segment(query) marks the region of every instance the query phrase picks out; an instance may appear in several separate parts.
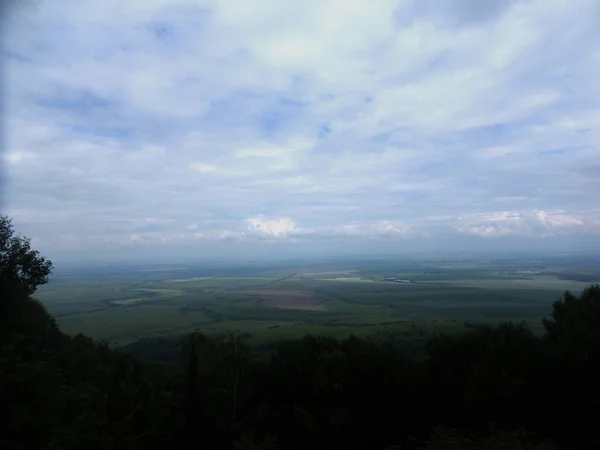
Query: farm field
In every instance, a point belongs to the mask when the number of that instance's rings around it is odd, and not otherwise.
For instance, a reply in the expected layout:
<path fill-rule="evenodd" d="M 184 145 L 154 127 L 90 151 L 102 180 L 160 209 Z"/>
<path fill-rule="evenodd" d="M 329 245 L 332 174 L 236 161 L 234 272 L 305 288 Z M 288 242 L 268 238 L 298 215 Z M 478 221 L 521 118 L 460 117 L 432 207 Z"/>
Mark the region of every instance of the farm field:
<path fill-rule="evenodd" d="M 458 332 L 466 329 L 465 322 L 491 324 L 506 320 L 527 322 L 534 331 L 541 332 L 541 319 L 550 312 L 552 303 L 566 290 L 577 292 L 592 283 L 600 281 L 600 261 L 593 258 L 554 257 L 546 259 L 446 261 L 419 259 L 333 262 L 293 261 L 267 264 L 249 263 L 218 266 L 210 263 L 169 267 L 135 267 L 99 269 L 69 273 L 59 272 L 36 295 L 56 318 L 62 329 L 69 334 L 84 333 L 115 346 L 130 344 L 142 338 L 173 337 L 196 330 L 211 334 L 239 333 L 252 346 L 267 346 L 280 340 L 315 334 L 342 337 L 352 334 L 363 336 L 399 336 L 403 338 L 423 338 L 435 333 Z M 388 277 L 410 280 L 410 284 L 384 280 Z"/>

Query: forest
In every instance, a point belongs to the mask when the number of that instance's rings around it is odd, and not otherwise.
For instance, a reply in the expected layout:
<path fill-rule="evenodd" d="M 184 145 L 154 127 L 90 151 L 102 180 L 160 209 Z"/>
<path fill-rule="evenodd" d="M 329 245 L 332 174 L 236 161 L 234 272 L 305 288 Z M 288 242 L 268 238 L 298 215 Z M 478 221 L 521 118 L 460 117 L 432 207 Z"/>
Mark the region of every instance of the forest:
<path fill-rule="evenodd" d="M 181 338 L 180 360 L 175 363 L 150 362 L 109 347 L 82 334 L 72 336 L 62 332 L 54 319 L 34 296 L 37 288 L 49 281 L 53 264 L 31 247 L 29 239 L 15 234 L 9 218 L 0 216 L 0 400 L 8 413 L 0 423 L 0 449 L 229 449 L 236 450 L 325 448 L 330 449 L 424 449 L 540 450 L 600 448 L 600 436 L 595 429 L 600 402 L 600 286 L 594 283 L 579 293 L 565 292 L 553 305 L 551 315 L 543 321 L 544 332 L 537 336 L 525 324 L 508 322 L 430 338 L 423 355 L 414 357 L 387 343 L 375 343 L 353 336 L 343 339 L 315 336 L 281 342 L 269 358 L 255 356 L 238 335 L 216 338 L 195 332 Z"/>

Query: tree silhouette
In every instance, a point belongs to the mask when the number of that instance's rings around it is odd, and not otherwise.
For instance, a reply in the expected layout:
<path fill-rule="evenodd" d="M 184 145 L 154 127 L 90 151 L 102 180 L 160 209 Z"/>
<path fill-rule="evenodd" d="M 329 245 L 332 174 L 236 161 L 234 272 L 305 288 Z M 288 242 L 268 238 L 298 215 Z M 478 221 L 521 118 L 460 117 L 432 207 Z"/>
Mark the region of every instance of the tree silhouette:
<path fill-rule="evenodd" d="M 19 235 L 15 235 L 12 224 L 12 220 L 6 216 L 0 216 L 0 291 L 4 292 L 9 290 L 12 291 L 19 289 L 23 290 L 26 294 L 30 295 L 34 293 L 39 285 L 47 283 L 48 277 L 52 270 L 52 262 L 41 256 L 37 250 L 31 250 L 30 239 Z"/>

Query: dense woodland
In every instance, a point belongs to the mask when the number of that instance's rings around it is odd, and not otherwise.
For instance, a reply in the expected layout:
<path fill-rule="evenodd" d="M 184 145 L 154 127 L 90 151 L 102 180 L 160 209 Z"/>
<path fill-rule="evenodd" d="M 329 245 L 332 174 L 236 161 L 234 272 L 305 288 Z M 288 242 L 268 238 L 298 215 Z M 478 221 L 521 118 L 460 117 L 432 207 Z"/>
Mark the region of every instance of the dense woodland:
<path fill-rule="evenodd" d="M 458 335 L 438 336 L 429 340 L 423 359 L 406 356 L 401 349 L 351 337 L 342 341 L 314 336 L 281 343 L 269 358 L 256 358 L 237 335 L 214 341 L 199 333 L 183 337 L 178 364 L 148 362 L 116 350 L 82 335 L 71 337 L 61 332 L 53 317 L 33 297 L 37 286 L 47 281 L 53 265 L 31 248 L 28 239 L 14 234 L 10 220 L 0 216 L 0 402 L 8 413 L 0 423 L 0 449 L 266 449 L 486 449 L 600 449 L 600 435 L 596 429 L 600 400 L 600 285 L 592 285 L 577 296 L 568 292 L 554 303 L 551 316 L 544 322 L 546 333 L 539 338 L 523 325 L 506 323 L 493 328 L 474 329 Z"/>

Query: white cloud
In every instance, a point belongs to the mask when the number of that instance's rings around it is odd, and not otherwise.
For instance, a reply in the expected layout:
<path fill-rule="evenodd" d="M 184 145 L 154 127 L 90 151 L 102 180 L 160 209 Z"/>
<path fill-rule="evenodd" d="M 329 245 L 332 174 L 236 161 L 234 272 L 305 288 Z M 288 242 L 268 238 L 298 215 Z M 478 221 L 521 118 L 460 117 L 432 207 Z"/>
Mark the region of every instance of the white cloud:
<path fill-rule="evenodd" d="M 248 219 L 247 218 L 248 226 L 248 232 L 266 236 L 279 237 L 287 235 L 294 231 L 296 227 L 295 223 L 290 218 L 284 218 L 273 220 L 267 220 L 260 217 L 253 217 Z"/>
<path fill-rule="evenodd" d="M 254 217 L 246 220 L 248 225 L 247 230 L 250 235 L 254 234 L 269 237 L 284 237 L 292 239 L 306 237 L 322 238 L 331 237 L 363 237 L 367 238 L 378 237 L 405 237 L 413 232 L 410 227 L 404 224 L 394 223 L 387 221 L 381 221 L 368 223 L 348 224 L 340 226 L 324 226 L 307 228 L 305 227 L 298 227 L 295 222 L 288 218 L 284 218 L 269 220 L 259 217 Z"/>
<path fill-rule="evenodd" d="M 495 237 L 512 235 L 517 236 L 540 236 L 544 237 L 560 235 L 566 233 L 568 234 L 585 230 L 589 232 L 596 232 L 596 227 L 592 221 L 585 222 L 579 217 L 567 215 L 562 212 L 548 212 L 539 210 L 522 212 L 510 211 L 505 211 L 486 213 L 460 219 L 464 223 L 454 226 L 458 231 L 465 234 L 471 234 L 486 237 Z"/>
<path fill-rule="evenodd" d="M 548 213 L 544 211 L 535 211 L 536 218 L 543 224 L 549 227 L 560 227 L 583 226 L 584 222 L 580 218 L 572 216 L 557 212 L 558 213 Z"/>
<path fill-rule="evenodd" d="M 18 152 L 13 152 L 8 154 L 4 156 L 4 159 L 10 164 L 14 165 L 19 164 L 25 161 L 29 158 L 32 156 L 29 153 L 21 152 L 16 151 Z"/>
<path fill-rule="evenodd" d="M 192 162 L 190 165 L 191 168 L 196 171 L 202 173 L 209 173 L 218 171 L 218 167 L 214 165 L 200 162 Z"/>
<path fill-rule="evenodd" d="M 286 153 L 285 149 L 275 147 L 270 148 L 246 148 L 236 151 L 235 157 L 239 158 L 254 157 L 264 158 L 275 157 L 282 155 L 282 153 Z"/>
<path fill-rule="evenodd" d="M 381 221 L 379 222 L 345 225 L 339 228 L 335 229 L 334 234 L 354 236 L 374 237 L 391 236 L 401 236 L 403 237 L 411 234 L 412 230 L 407 225 L 401 224 L 394 224 L 388 221 Z"/>
<path fill-rule="evenodd" d="M 475 156 L 482 159 L 490 159 L 512 154 L 522 151 L 521 149 L 514 147 L 488 147 L 490 148 L 484 148 Z"/>

